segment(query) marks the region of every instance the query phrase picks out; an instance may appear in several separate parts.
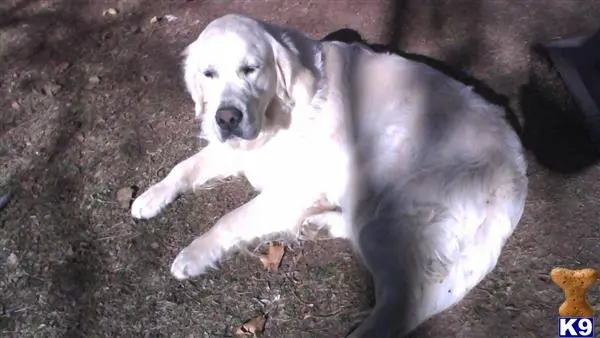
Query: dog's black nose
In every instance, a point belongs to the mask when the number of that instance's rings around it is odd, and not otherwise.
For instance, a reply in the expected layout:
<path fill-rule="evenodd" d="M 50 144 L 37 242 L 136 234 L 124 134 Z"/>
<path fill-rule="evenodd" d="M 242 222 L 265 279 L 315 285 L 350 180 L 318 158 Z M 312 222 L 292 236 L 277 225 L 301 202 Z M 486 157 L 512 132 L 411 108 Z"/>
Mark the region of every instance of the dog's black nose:
<path fill-rule="evenodd" d="M 235 108 L 229 107 L 224 108 L 217 109 L 216 116 L 216 120 L 217 124 L 221 129 L 225 131 L 230 132 L 236 129 L 239 125 L 243 118 L 243 115 L 241 111 Z"/>

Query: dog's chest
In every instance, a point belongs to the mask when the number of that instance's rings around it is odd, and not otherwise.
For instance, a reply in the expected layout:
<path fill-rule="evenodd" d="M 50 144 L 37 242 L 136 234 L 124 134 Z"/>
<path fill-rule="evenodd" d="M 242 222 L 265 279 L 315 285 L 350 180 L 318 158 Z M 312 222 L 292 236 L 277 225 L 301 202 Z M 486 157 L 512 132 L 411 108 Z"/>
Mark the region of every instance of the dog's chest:
<path fill-rule="evenodd" d="M 261 149 L 245 157 L 244 162 L 244 175 L 257 190 L 278 189 L 292 195 L 297 193 L 301 190 L 317 195 L 325 195 L 329 202 L 338 205 L 345 191 L 348 178 L 349 162 L 348 155 L 341 145 L 330 137 L 322 128 L 308 129 L 303 128 L 301 132 L 295 130 L 283 132 Z"/>

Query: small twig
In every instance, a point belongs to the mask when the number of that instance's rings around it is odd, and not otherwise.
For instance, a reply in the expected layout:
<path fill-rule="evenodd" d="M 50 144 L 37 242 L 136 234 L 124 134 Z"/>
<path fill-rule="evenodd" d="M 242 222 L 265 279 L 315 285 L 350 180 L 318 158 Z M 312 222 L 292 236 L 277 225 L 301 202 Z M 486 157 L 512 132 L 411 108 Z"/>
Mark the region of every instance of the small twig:
<path fill-rule="evenodd" d="M 97 241 L 102 241 L 115 239 L 120 238 L 118 239 L 128 237 L 127 239 L 132 239 L 136 237 L 140 236 L 140 234 L 136 234 L 127 233 L 123 234 L 120 234 L 109 236 L 102 237 L 97 239 Z"/>
<path fill-rule="evenodd" d="M 45 282 L 45 279 L 43 279 L 39 277 L 32 275 L 26 272 L 23 272 L 23 275 L 36 280 L 40 281 Z"/>
<path fill-rule="evenodd" d="M 516 311 L 520 311 L 520 309 L 515 308 L 517 307 L 509 306 L 506 305 L 502 307 L 504 309 L 502 310 Z"/>
<path fill-rule="evenodd" d="M 23 312 L 31 308 L 33 308 L 33 306 L 28 306 L 18 309 L 15 310 L 11 312 L 13 313 L 16 313 Z"/>
<path fill-rule="evenodd" d="M 292 286 L 291 289 L 292 293 L 297 300 L 302 304 L 308 307 L 314 307 L 314 304 L 307 302 L 301 299 L 297 293 L 292 280 L 285 274 L 285 278 L 290 282 Z"/>
<path fill-rule="evenodd" d="M 291 290 L 294 297 L 302 304 L 314 310 L 315 306 L 313 303 L 312 303 L 302 300 L 298 294 L 297 293 L 296 289 L 293 285 L 295 284 L 293 282 L 286 273 L 285 277 L 292 285 Z M 330 313 L 320 314 L 322 313 L 311 313 L 310 316 L 320 318 L 326 318 L 335 316 L 341 313 L 344 308 L 343 305 L 342 307 L 335 311 Z"/>
<path fill-rule="evenodd" d="M 579 260 L 579 255 L 583 252 L 584 248 L 583 245 L 578 251 L 574 257 L 573 260 L 579 264 L 581 264 L 581 262 Z"/>
<path fill-rule="evenodd" d="M 313 308 L 315 304 L 307 302 L 301 299 L 297 293 L 294 287 L 292 287 L 291 291 L 295 298 L 302 304 L 308 307 Z"/>
<path fill-rule="evenodd" d="M 184 289 L 186 288 L 181 288 L 181 291 L 190 299 L 194 301 L 199 304 L 201 304 L 201 303 L 197 298 L 193 296 Z"/>
<path fill-rule="evenodd" d="M 312 317 L 323 318 L 333 317 L 338 315 L 343 312 L 341 311 L 344 309 L 343 305 L 342 307 L 335 311 L 330 313 L 322 314 L 319 313 L 311 314 Z"/>
<path fill-rule="evenodd" d="M 13 193 L 12 189 L 5 188 L 6 191 L 4 191 L 0 192 L 0 210 L 2 210 L 8 203 L 11 200 Z"/>
<path fill-rule="evenodd" d="M 260 304 L 260 305 L 263 309 L 264 310 L 267 304 L 263 303 L 258 297 L 252 297 L 252 301 L 253 300 Z"/>

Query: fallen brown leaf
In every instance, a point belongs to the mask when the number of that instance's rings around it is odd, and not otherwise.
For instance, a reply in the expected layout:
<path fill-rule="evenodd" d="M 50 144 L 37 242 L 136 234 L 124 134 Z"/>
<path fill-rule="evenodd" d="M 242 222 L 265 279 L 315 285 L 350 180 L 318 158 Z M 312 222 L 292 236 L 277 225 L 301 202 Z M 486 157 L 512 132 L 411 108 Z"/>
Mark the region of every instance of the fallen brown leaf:
<path fill-rule="evenodd" d="M 120 189 L 119 189 L 116 194 L 116 198 L 120 206 L 124 209 L 128 209 L 130 205 L 134 192 L 134 190 L 130 187 L 124 187 Z"/>
<path fill-rule="evenodd" d="M 263 264 L 264 268 L 271 272 L 277 272 L 279 266 L 285 252 L 285 248 L 282 244 L 270 242 L 268 248 L 267 253 L 260 256 L 260 259 Z"/>
<path fill-rule="evenodd" d="M 250 319 L 245 322 L 240 326 L 236 327 L 235 332 L 235 336 L 240 337 L 248 336 L 253 337 L 263 332 L 264 331 L 265 323 L 267 319 L 267 315 L 265 314 Z"/>

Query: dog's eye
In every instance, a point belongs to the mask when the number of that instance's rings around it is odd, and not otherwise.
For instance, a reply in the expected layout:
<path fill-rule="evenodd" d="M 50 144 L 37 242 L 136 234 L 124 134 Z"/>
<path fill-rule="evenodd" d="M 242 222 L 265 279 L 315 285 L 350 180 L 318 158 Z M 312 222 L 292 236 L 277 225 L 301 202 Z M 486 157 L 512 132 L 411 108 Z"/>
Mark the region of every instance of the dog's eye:
<path fill-rule="evenodd" d="M 208 69 L 210 70 L 205 70 L 203 73 L 204 76 L 208 78 L 214 78 L 216 76 L 216 72 L 213 70 L 212 70 Z"/>
<path fill-rule="evenodd" d="M 243 73 L 241 74 L 248 75 L 254 73 L 258 68 L 258 66 L 244 66 L 239 70 Z"/>

